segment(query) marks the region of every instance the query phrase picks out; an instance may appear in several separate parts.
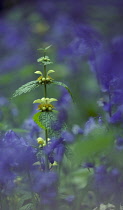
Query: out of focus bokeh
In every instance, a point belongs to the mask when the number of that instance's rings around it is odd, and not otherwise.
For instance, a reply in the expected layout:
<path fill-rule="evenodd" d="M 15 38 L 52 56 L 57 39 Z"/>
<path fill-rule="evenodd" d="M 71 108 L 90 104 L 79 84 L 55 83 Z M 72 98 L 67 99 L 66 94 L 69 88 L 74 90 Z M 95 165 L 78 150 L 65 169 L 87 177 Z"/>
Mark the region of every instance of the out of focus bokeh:
<path fill-rule="evenodd" d="M 71 107 L 72 116 L 71 116 L 73 123 L 82 124 L 83 120 L 87 120 L 91 116 L 95 117 L 99 115 L 97 111 L 97 101 L 100 96 L 100 93 L 97 81 L 94 74 L 92 64 L 101 51 L 110 47 L 112 40 L 122 36 L 123 31 L 122 27 L 123 19 L 123 1 L 108 0 L 105 2 L 101 0 L 100 1 L 82 0 L 77 2 L 70 0 L 63 1 L 49 0 L 44 1 L 38 0 L 33 1 L 5 0 L 1 0 L 0 7 L 0 102 L 2 110 L 4 109 L 8 112 L 11 112 L 13 120 L 8 119 L 10 115 L 4 119 L 15 123 L 9 127 L 20 126 L 24 119 L 30 115 L 33 109 L 32 102 L 35 98 L 35 93 L 38 98 L 41 93 L 34 92 L 11 101 L 10 99 L 15 89 L 16 89 L 24 83 L 35 79 L 34 71 L 42 69 L 37 63 L 37 58 L 41 56 L 41 52 L 37 51 L 38 48 L 52 45 L 52 47 L 49 51 L 49 54 L 53 61 L 51 68 L 55 70 L 56 72 L 55 76 L 57 80 L 59 79 L 66 82 L 71 89 L 75 98 L 76 103 L 74 107 Z M 57 90 L 50 89 L 49 94 L 53 93 L 55 98 L 58 94 L 60 96 Z M 4 117 L 3 110 L 0 117 L 2 121 Z M 62 94 L 63 89 L 60 89 L 60 93 Z"/>
<path fill-rule="evenodd" d="M 0 171 L 0 200 L 10 201 L 10 206 L 15 206 L 15 200 L 18 207 L 19 197 L 31 190 L 35 192 L 35 199 L 37 203 L 42 202 L 43 210 L 48 210 L 51 208 L 45 208 L 45 201 L 49 206 L 53 202 L 53 210 L 59 205 L 59 210 L 86 209 L 97 209 L 103 203 L 113 203 L 118 210 L 122 204 L 123 188 L 122 160 L 123 142 L 123 51 L 123 0 L 47 0 L 1 0 L 0 3 L 0 133 L 1 143 Z M 62 124 L 64 120 L 68 128 L 62 134 L 65 142 L 58 141 L 58 145 L 54 145 L 54 140 L 51 141 L 52 148 L 51 153 L 48 151 L 49 145 L 42 146 L 43 155 L 39 153 L 36 139 L 40 134 L 44 135 L 32 119 L 37 107 L 32 102 L 45 96 L 42 89 L 38 88 L 29 93 L 24 94 L 12 99 L 14 91 L 26 83 L 38 79 L 34 71 L 43 71 L 42 67 L 36 60 L 43 55 L 39 48 L 44 48 L 52 44 L 47 53 L 53 63 L 47 67 L 47 70 L 54 70 L 54 80 L 64 82 L 70 89 L 74 99 L 74 103 L 69 95 L 67 90 L 60 86 L 48 86 L 48 97 L 57 98 L 56 108 L 59 112 L 59 122 Z M 32 192 L 31 198 L 22 201 L 20 207 L 14 208 L 22 210 L 32 208 L 25 208 L 23 207 L 33 201 L 34 196 Z M 42 166 L 47 154 L 51 167 L 48 173 Z M 59 193 L 56 189 L 57 175 L 61 178 Z M 12 196 L 10 200 L 8 195 L 15 188 L 15 198 Z M 1 210 L 13 209 L 8 207 L 6 202 L 4 202 L 5 209 L 0 206 Z M 99 210 L 111 209 L 111 207 L 101 206 Z M 58 159 L 58 171 L 56 166 L 51 165 Z M 67 154 L 62 162 L 63 155 L 66 151 Z M 40 161 L 40 167 L 39 162 L 38 155 L 43 157 Z M 59 171 L 62 164 L 62 172 Z M 33 177 L 30 181 L 30 173 Z M 23 184 L 19 186 L 21 179 Z M 28 173 L 28 178 L 24 175 Z M 60 196 L 56 198 L 58 192 Z M 39 207 L 34 209 L 40 209 L 40 203 Z M 64 148 L 67 144 L 68 148 Z M 63 201 L 64 206 L 61 205 Z"/>

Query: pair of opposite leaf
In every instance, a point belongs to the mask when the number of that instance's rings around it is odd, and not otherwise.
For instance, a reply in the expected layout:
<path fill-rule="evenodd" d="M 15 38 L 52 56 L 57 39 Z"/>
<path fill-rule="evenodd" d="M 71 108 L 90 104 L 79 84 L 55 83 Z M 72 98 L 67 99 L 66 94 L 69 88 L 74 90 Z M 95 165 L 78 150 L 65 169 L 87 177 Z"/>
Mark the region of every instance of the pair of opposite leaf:
<path fill-rule="evenodd" d="M 56 71 L 52 70 L 49 70 L 46 75 L 46 77 L 44 77 L 41 71 L 37 71 L 34 73 L 42 75 L 36 80 L 32 81 L 31 81 L 23 85 L 15 91 L 12 97 L 13 98 L 23 94 L 29 92 L 33 90 L 41 85 L 48 84 L 53 84 L 62 86 L 67 89 L 67 90 L 71 96 L 73 100 L 72 94 L 68 87 L 64 83 L 53 80 L 49 75 L 50 73 L 54 73 Z"/>

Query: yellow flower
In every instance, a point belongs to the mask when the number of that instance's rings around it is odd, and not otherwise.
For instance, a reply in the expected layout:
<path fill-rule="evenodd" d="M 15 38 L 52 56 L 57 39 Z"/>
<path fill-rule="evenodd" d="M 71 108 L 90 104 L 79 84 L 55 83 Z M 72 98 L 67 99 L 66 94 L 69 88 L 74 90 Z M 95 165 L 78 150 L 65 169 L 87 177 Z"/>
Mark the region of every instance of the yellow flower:
<path fill-rule="evenodd" d="M 57 166 L 58 166 L 58 164 L 55 160 L 53 164 L 50 163 L 50 167 Z"/>
<path fill-rule="evenodd" d="M 44 77 L 41 71 L 37 71 L 33 73 L 38 74 L 42 76 L 38 77 L 38 79 L 37 79 L 39 83 L 44 84 L 48 84 L 52 83 L 53 79 L 53 78 L 49 76 L 49 74 L 55 72 L 54 70 L 49 70 L 46 75 L 46 77 Z"/>
<path fill-rule="evenodd" d="M 54 101 L 57 101 L 57 99 L 53 98 L 44 98 L 43 96 L 43 98 L 35 100 L 33 103 L 47 104 L 49 104 Z"/>
<path fill-rule="evenodd" d="M 22 177 L 18 177 L 20 176 L 16 177 L 16 179 L 14 181 L 15 184 L 19 184 L 22 180 Z"/>
<path fill-rule="evenodd" d="M 51 110 L 55 107 L 51 104 L 50 105 L 51 102 L 56 101 L 58 100 L 54 98 L 44 98 L 43 96 L 43 98 L 35 100 L 33 103 L 39 103 L 38 108 L 38 110 L 41 110 L 42 112 L 49 111 L 47 112 L 53 111 Z"/>
<path fill-rule="evenodd" d="M 48 70 L 47 74 L 47 78 L 50 73 L 54 73 L 56 71 L 52 70 Z"/>
<path fill-rule="evenodd" d="M 37 139 L 38 144 L 42 146 L 45 146 L 46 144 L 46 142 L 43 138 L 39 137 Z"/>

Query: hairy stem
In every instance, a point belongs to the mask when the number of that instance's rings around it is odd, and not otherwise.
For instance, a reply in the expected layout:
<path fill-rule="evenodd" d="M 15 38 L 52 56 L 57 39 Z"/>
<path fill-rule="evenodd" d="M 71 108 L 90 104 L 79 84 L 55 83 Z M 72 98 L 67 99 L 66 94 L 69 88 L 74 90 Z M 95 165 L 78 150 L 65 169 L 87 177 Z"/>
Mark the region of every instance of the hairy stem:
<path fill-rule="evenodd" d="M 49 164 L 47 155 L 45 155 L 45 161 L 46 159 L 45 164 L 45 168 L 47 172 L 49 169 Z M 47 98 L 47 87 L 45 82 L 44 87 L 44 97 Z M 48 142 L 48 132 L 46 128 L 45 130 L 45 134 L 46 146 Z M 44 65 L 44 76 L 46 80 L 46 72 L 47 74 L 46 69 L 46 65 Z M 45 53 L 44 56 L 45 58 Z"/>

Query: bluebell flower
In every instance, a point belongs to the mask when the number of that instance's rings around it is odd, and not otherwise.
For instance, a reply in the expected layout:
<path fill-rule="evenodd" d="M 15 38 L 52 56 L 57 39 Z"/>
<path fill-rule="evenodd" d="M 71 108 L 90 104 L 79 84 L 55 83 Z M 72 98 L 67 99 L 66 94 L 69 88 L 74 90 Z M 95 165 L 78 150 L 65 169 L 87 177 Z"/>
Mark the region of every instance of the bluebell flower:
<path fill-rule="evenodd" d="M 69 203 L 71 203 L 75 200 L 75 196 L 73 195 L 69 195 L 63 199 Z"/>
<path fill-rule="evenodd" d="M 22 126 L 22 128 L 26 129 L 28 132 L 26 136 L 28 139 L 34 139 L 38 137 L 40 132 L 40 129 L 36 123 L 31 119 L 26 119 L 28 120 L 25 120 Z"/>
<path fill-rule="evenodd" d="M 83 130 L 80 126 L 75 124 L 74 126 L 73 124 L 72 131 L 74 135 L 80 134 L 83 134 Z"/>
<path fill-rule="evenodd" d="M 12 191 L 15 186 L 14 181 L 16 177 L 16 173 L 13 169 L 17 164 L 15 158 L 15 152 L 13 148 L 8 148 L 10 147 L 6 148 L 2 143 L 1 141 L 0 144 L 0 189 L 1 193 L 6 194 L 8 194 L 12 192 Z"/>
<path fill-rule="evenodd" d="M 71 97 L 67 90 L 65 88 L 61 88 L 61 93 L 60 97 L 56 103 L 56 106 L 59 110 L 59 106 L 61 111 L 61 108 L 65 108 L 63 109 L 67 108 L 67 107 L 71 102 Z"/>
<path fill-rule="evenodd" d="M 108 196 L 108 199 L 110 199 L 112 195 L 114 195 L 116 196 L 114 200 L 117 202 L 118 199 L 121 198 L 121 194 L 123 183 L 122 179 L 121 174 L 117 168 L 112 168 L 114 169 L 110 170 L 105 166 L 103 165 L 99 165 L 101 166 L 95 168 L 94 180 L 94 184 L 93 186 L 98 194 L 98 199 L 102 202 L 103 200 L 106 201 Z"/>
<path fill-rule="evenodd" d="M 49 143 L 50 144 L 48 144 L 44 147 L 44 151 L 48 156 L 48 158 L 51 164 L 55 162 L 53 161 L 61 162 L 63 158 L 63 154 L 64 155 L 66 149 L 65 148 L 65 142 L 64 138 L 60 138 L 56 139 L 51 139 Z"/>
<path fill-rule="evenodd" d="M 109 112 L 110 114 L 111 110 L 111 104 L 104 101 L 103 103 L 103 107 L 104 111 Z"/>
<path fill-rule="evenodd" d="M 19 137 L 14 131 L 10 130 L 6 132 L 2 140 L 3 145 L 8 146 L 6 147 L 10 146 L 14 146 L 17 147 L 15 146 L 20 145 L 20 138 Z M 24 144 L 25 146 L 25 142 L 21 137 L 21 141 L 23 145 Z"/>
<path fill-rule="evenodd" d="M 69 46 L 70 46 L 71 52 L 73 55 L 82 56 L 89 55 L 87 56 L 93 55 L 98 51 L 102 48 L 101 37 L 99 33 L 88 25 L 83 25 L 78 24 L 78 25 L 74 27 L 74 37 L 75 37 L 72 42 L 71 42 Z"/>
<path fill-rule="evenodd" d="M 123 150 L 123 137 L 120 136 L 116 138 L 116 148 L 119 150 Z"/>
<path fill-rule="evenodd" d="M 55 184 L 56 184 L 58 178 L 56 173 L 54 172 L 45 172 L 37 171 L 35 170 L 32 175 L 33 175 L 33 187 L 34 191 L 36 191 L 38 193 L 42 192 L 46 189 L 51 187 Z"/>
<path fill-rule="evenodd" d="M 7 98 L 3 96 L 1 96 L 0 99 L 0 107 L 7 106 L 9 105 L 9 102 Z"/>
<path fill-rule="evenodd" d="M 32 175 L 33 175 L 33 191 L 39 194 L 42 203 L 47 204 L 54 202 L 55 198 L 56 200 L 57 190 L 57 185 L 58 177 L 56 173 L 54 172 L 46 172 L 34 171 Z"/>
<path fill-rule="evenodd" d="M 99 117 L 98 119 L 98 123 L 101 127 L 104 123 L 102 119 L 102 117 Z"/>
<path fill-rule="evenodd" d="M 67 122 L 68 118 L 68 112 L 67 114 L 68 106 L 70 106 L 71 102 L 71 98 L 69 94 L 68 95 L 68 91 L 64 90 L 65 88 L 63 89 L 62 87 L 61 91 L 61 95 L 59 99 L 56 103 L 56 108 L 58 111 L 57 117 L 55 121 L 53 122 L 52 123 L 52 131 L 53 129 L 55 133 L 55 130 L 57 133 L 57 131 L 61 133 L 64 127 Z"/>
<path fill-rule="evenodd" d="M 54 160 L 57 162 L 61 162 L 63 158 L 63 156 L 65 152 L 65 146 L 62 144 L 60 144 L 56 147 L 54 155 Z"/>
<path fill-rule="evenodd" d="M 109 95 L 110 93 L 111 99 L 110 103 L 120 105 L 123 101 L 123 97 L 122 92 L 123 84 L 122 80 L 123 76 L 122 70 L 121 70 L 123 66 L 123 59 L 122 61 L 123 51 L 122 49 L 123 45 L 123 37 L 116 37 L 111 41 L 110 46 L 107 47 L 107 49 L 103 49 L 96 57 L 97 58 L 93 58 L 92 63 L 93 69 L 95 72 L 99 82 L 101 86 L 102 91 L 107 93 Z"/>
<path fill-rule="evenodd" d="M 24 138 L 17 136 L 17 134 L 12 131 L 8 131 L 3 138 L 1 142 L 1 144 L 2 150 L 5 155 L 6 152 L 9 156 L 8 160 L 13 167 L 14 167 L 14 171 L 27 171 L 25 170 L 29 169 L 33 168 L 33 164 L 36 160 L 36 150 L 32 147 L 31 146 L 28 142 L 26 142 Z"/>
<path fill-rule="evenodd" d="M 82 166 L 82 167 L 90 169 L 90 168 L 94 168 L 95 164 L 92 162 L 85 162 Z"/>
<path fill-rule="evenodd" d="M 98 125 L 93 117 L 90 117 L 88 121 L 85 123 L 84 130 L 84 135 L 87 135 L 96 128 L 100 127 L 99 126 L 99 123 Z"/>
<path fill-rule="evenodd" d="M 115 168 L 113 169 L 112 169 L 111 173 L 113 177 L 117 177 L 117 179 L 120 175 L 120 171 L 116 168 Z"/>
<path fill-rule="evenodd" d="M 72 143 L 74 140 L 74 136 L 71 132 L 65 131 L 64 130 L 61 134 L 61 136 L 64 140 L 66 143 Z"/>
<path fill-rule="evenodd" d="M 110 117 L 109 122 L 113 124 L 117 123 L 121 123 L 123 120 L 123 112 L 122 114 L 121 110 L 118 110 Z"/>

